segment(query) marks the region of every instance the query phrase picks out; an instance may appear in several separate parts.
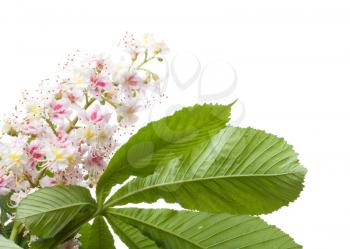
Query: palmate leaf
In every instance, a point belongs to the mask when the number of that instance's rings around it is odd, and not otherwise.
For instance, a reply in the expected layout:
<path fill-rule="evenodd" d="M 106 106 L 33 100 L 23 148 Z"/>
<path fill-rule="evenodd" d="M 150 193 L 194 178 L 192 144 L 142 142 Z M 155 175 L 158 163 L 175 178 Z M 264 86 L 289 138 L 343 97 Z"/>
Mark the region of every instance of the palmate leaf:
<path fill-rule="evenodd" d="M 56 187 L 43 188 L 29 195 L 21 201 L 17 209 L 16 219 L 25 224 L 30 229 L 32 234 L 36 235 L 44 239 L 53 237 L 63 229 L 67 225 L 77 217 L 82 216 L 89 215 L 97 209 L 95 201 L 91 196 L 89 190 L 85 188 L 77 186 L 54 186 Z"/>
<path fill-rule="evenodd" d="M 112 187 L 117 183 L 121 183 L 131 175 L 140 176 L 146 176 L 153 173 L 156 167 L 163 161 L 183 154 L 190 150 L 197 145 L 207 140 L 225 127 L 230 115 L 231 106 L 204 104 L 206 105 L 196 105 L 192 107 L 184 108 L 171 116 L 150 123 L 139 131 L 129 139 L 129 141 L 120 148 L 111 160 L 107 168 L 101 177 L 97 185 L 97 193 L 98 203 L 101 204 L 109 193 Z"/>
<path fill-rule="evenodd" d="M 291 249 L 302 248 L 292 240 L 292 238 L 275 227 L 269 225 L 259 218 L 245 215 L 219 214 L 211 214 L 199 212 L 164 210 L 160 210 L 127 208 L 125 209 L 109 209 L 107 215 L 109 221 L 122 220 L 130 224 L 138 229 L 144 234 L 155 241 L 161 248 L 168 249 L 229 249 L 246 249 L 250 248 L 259 249 Z"/>
<path fill-rule="evenodd" d="M 9 240 L 5 238 L 1 235 L 0 236 L 0 248 L 3 249 L 21 249 L 21 247 L 20 247 L 14 243 L 15 242 Z"/>
<path fill-rule="evenodd" d="M 250 128 L 239 128 L 227 127 L 205 145 L 199 147 L 186 157 L 169 161 L 168 167 L 162 167 L 152 175 L 145 178 L 136 178 L 117 191 L 106 204 L 107 207 L 132 203 L 146 202 L 151 203 L 160 198 L 164 198 L 168 202 L 172 203 L 176 202 L 185 208 L 211 212 L 226 212 L 240 214 L 258 214 L 271 212 L 296 199 L 303 187 L 304 176 L 306 171 L 299 163 L 295 152 L 284 140 L 268 133 Z"/>
<path fill-rule="evenodd" d="M 136 228 L 124 222 L 116 217 L 114 217 L 109 220 L 109 224 L 110 224 L 114 231 L 119 237 L 128 247 L 130 249 L 160 249 L 153 240 L 145 236 Z"/>

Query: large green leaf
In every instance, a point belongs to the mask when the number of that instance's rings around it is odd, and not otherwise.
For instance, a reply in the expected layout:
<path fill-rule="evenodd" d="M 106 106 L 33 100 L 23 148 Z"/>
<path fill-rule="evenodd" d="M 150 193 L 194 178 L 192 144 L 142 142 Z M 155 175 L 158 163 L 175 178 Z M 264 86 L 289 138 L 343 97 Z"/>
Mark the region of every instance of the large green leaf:
<path fill-rule="evenodd" d="M 114 240 L 112 235 L 107 225 L 102 216 L 97 216 L 94 220 L 92 227 L 91 225 L 90 237 L 87 246 L 84 246 L 84 248 L 91 249 L 111 249 L 115 248 L 114 245 Z"/>
<path fill-rule="evenodd" d="M 245 215 L 217 214 L 211 214 L 199 212 L 181 211 L 166 210 L 138 209 L 131 208 L 129 209 L 109 209 L 107 214 L 108 220 L 121 219 L 137 228 L 144 234 L 154 240 L 161 247 L 165 249 L 215 249 L 240 249 L 247 248 L 262 249 L 282 249 L 301 248 L 286 234 L 281 231 L 277 228 L 269 225 L 259 218 Z"/>
<path fill-rule="evenodd" d="M 119 237 L 128 247 L 130 249 L 159 249 L 159 248 L 154 241 L 142 234 L 139 230 L 132 226 L 126 223 L 114 216 L 110 216 L 111 218 L 112 219 L 108 220 L 109 224 L 110 224 L 114 231 Z"/>
<path fill-rule="evenodd" d="M 77 186 L 54 186 L 56 187 L 43 188 L 29 195 L 24 199 L 20 203 L 17 210 L 16 219 L 25 224 L 30 229 L 31 233 L 42 238 L 49 238 L 54 236 L 59 232 L 76 217 L 86 213 L 89 214 L 93 213 L 97 209 L 95 201 L 92 198 L 88 189 Z"/>
<path fill-rule="evenodd" d="M 0 236 L 0 248 L 3 249 L 21 249 L 21 247 L 20 247 L 14 243 L 15 242 L 9 240 L 5 238 L 1 235 Z"/>
<path fill-rule="evenodd" d="M 177 202 L 184 208 L 212 212 L 227 212 L 241 214 L 258 214 L 271 212 L 296 199 L 303 187 L 304 176 L 306 171 L 299 163 L 295 152 L 284 140 L 268 133 L 250 128 L 239 128 L 227 127 L 205 145 L 199 147 L 187 156 L 179 159 L 171 160 L 166 167 L 162 167 L 152 175 L 145 178 L 137 178 L 128 183 L 113 195 L 106 205 L 108 207 L 130 203 L 153 202 L 160 198 L 164 198 L 168 202 L 172 203 Z"/>
<path fill-rule="evenodd" d="M 156 167 L 163 161 L 176 156 L 181 155 L 209 138 L 224 128 L 229 119 L 231 106 L 215 105 L 206 104 L 184 108 L 171 116 L 150 123 L 146 126 L 138 131 L 128 142 L 119 149 L 110 162 L 106 170 L 100 179 L 97 185 L 97 193 L 99 205 L 105 199 L 114 185 L 122 182 L 132 175 L 139 176 L 145 176 L 153 173 Z"/>

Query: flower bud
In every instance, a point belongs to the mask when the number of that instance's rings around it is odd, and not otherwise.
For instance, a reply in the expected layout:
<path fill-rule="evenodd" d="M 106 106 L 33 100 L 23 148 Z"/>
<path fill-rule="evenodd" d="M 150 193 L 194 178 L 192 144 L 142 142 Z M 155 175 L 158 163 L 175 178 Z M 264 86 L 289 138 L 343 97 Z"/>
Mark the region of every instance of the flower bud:
<path fill-rule="evenodd" d="M 132 61 L 136 61 L 138 56 L 138 52 L 137 54 L 134 50 L 132 53 L 131 51 L 131 59 Z"/>
<path fill-rule="evenodd" d="M 59 92 L 55 94 L 55 99 L 58 100 L 62 99 L 63 95 L 63 93 L 64 92 L 60 91 Z"/>
<path fill-rule="evenodd" d="M 155 73 L 152 73 L 152 78 L 154 81 L 158 81 L 159 80 L 159 76 Z"/>

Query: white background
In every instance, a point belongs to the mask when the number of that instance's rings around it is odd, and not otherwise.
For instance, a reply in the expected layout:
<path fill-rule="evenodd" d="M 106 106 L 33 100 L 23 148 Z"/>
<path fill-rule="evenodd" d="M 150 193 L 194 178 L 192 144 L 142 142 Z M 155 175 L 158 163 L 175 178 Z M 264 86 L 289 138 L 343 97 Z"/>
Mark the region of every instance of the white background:
<path fill-rule="evenodd" d="M 208 66 L 201 81 L 195 80 L 192 85 L 185 89 L 170 74 L 168 92 L 169 99 L 154 114 L 162 116 L 160 112 L 174 105 L 187 105 L 200 101 L 203 94 L 198 92 L 198 84 L 202 86 L 204 92 L 220 92 L 233 80 L 225 62 L 230 63 L 237 71 L 238 83 L 235 91 L 231 91 L 217 101 L 227 103 L 238 97 L 242 101 L 237 111 L 241 111 L 244 103 L 244 116 L 240 125 L 259 128 L 286 138 L 300 154 L 301 161 L 309 170 L 306 180 L 306 187 L 300 198 L 294 203 L 266 217 L 269 222 L 278 226 L 288 233 L 307 249 L 349 248 L 350 199 L 350 145 L 350 100 L 349 96 L 350 66 L 350 7 L 346 1 L 297 1 L 198 1 L 86 1 L 11 1 L 0 2 L 0 113 L 4 114 L 12 110 L 23 89 L 33 87 L 41 80 L 55 73 L 57 63 L 63 60 L 67 53 L 79 48 L 85 51 L 112 51 L 125 31 L 137 33 L 151 32 L 166 40 L 172 50 L 169 61 L 180 53 L 182 60 L 187 56 L 189 62 L 177 63 L 175 73 L 184 78 L 194 70 L 195 54 L 203 67 Z M 118 248 L 124 248 L 118 241 Z"/>

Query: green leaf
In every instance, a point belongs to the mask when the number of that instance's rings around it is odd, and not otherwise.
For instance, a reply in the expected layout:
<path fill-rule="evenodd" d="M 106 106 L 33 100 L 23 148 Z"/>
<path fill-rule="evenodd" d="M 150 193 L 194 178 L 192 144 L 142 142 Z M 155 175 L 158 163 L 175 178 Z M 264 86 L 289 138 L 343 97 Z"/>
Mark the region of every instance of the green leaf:
<path fill-rule="evenodd" d="M 306 170 L 300 165 L 295 152 L 284 140 L 268 133 L 250 128 L 239 128 L 227 127 L 206 144 L 199 147 L 187 156 L 179 159 L 170 160 L 167 167 L 162 167 L 152 175 L 145 178 L 136 178 L 117 191 L 106 204 L 106 206 L 123 205 L 129 203 L 154 202 L 161 197 L 170 203 L 178 202 L 184 208 L 210 212 L 225 212 L 241 214 L 258 214 L 271 212 L 289 203 L 297 198 L 303 187 L 303 182 Z"/>
<path fill-rule="evenodd" d="M 14 243 L 14 242 L 7 239 L 0 235 L 0 248 L 5 249 L 21 249 L 21 247 L 20 247 Z"/>
<path fill-rule="evenodd" d="M 88 189 L 78 186 L 54 186 L 56 187 L 43 188 L 29 195 L 24 199 L 20 203 L 17 210 L 16 219 L 25 224 L 30 229 L 31 233 L 42 238 L 49 238 L 54 236 L 59 232 L 77 216 L 87 213 L 90 214 L 96 210 L 96 203 L 92 198 Z"/>
<path fill-rule="evenodd" d="M 0 230 L 0 234 L 7 238 L 9 238 L 14 224 L 15 223 L 11 222 L 6 225 L 2 226 L 1 226 Z"/>
<path fill-rule="evenodd" d="M 91 226 L 87 223 L 91 219 L 92 219 L 95 214 L 96 209 L 89 209 L 89 208 L 81 211 L 75 216 L 73 220 L 69 222 L 66 226 L 53 237 L 45 239 L 40 239 L 31 244 L 31 249 L 56 249 L 57 245 L 62 244 L 63 242 L 68 240 L 74 237 L 77 233 L 82 231 L 86 226 Z M 89 239 L 89 235 L 83 235 L 83 237 Z M 81 247 L 85 249 L 87 248 L 85 247 Z M 87 242 L 84 244 L 87 245 Z"/>
<path fill-rule="evenodd" d="M 196 105 L 192 107 L 188 107 L 176 112 L 171 116 L 150 123 L 146 126 L 138 131 L 129 141 L 120 148 L 111 160 L 107 168 L 101 177 L 97 185 L 97 191 L 98 203 L 103 202 L 108 195 L 111 189 L 115 184 L 124 182 L 130 175 L 141 176 L 145 176 L 153 173 L 156 167 L 164 160 L 186 153 L 198 144 L 207 140 L 225 127 L 229 119 L 231 106 L 204 104 L 206 105 Z"/>
<path fill-rule="evenodd" d="M 92 227 L 91 225 L 90 237 L 86 248 L 91 249 L 110 249 L 115 248 L 114 245 L 114 240 L 112 235 L 107 225 L 102 216 L 97 216 L 94 220 Z"/>
<path fill-rule="evenodd" d="M 245 248 L 264 249 L 282 249 L 301 248 L 287 235 L 274 226 L 270 226 L 261 219 L 257 217 L 242 215 L 235 215 L 223 213 L 219 214 L 210 214 L 201 212 L 179 211 L 160 209 L 145 209 L 127 208 L 125 209 L 109 209 L 107 214 L 108 220 L 117 219 L 121 219 L 137 228 L 144 234 L 154 240 L 161 247 L 165 249 L 192 249 L 196 248 L 201 249 L 241 249 Z"/>
<path fill-rule="evenodd" d="M 147 237 L 142 234 L 139 230 L 132 226 L 126 223 L 114 216 L 109 216 L 110 218 L 108 221 L 114 231 L 119 237 L 128 247 L 130 249 L 159 249 L 159 248 L 154 241 Z"/>
<path fill-rule="evenodd" d="M 91 232 L 91 225 L 88 223 L 86 223 L 80 228 L 79 233 L 81 235 L 79 239 L 81 244 L 80 247 L 80 249 L 87 249 L 88 247 L 88 243 L 90 238 Z"/>

